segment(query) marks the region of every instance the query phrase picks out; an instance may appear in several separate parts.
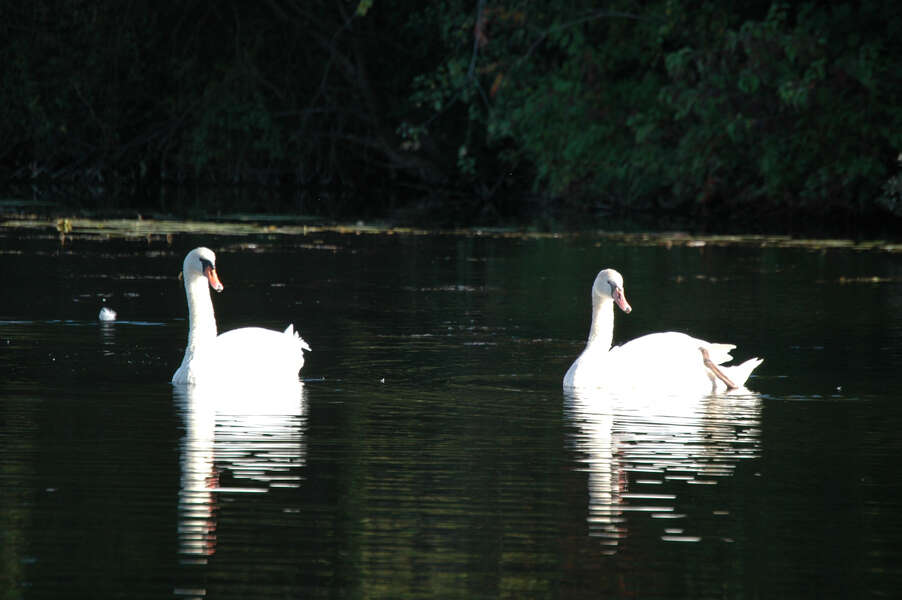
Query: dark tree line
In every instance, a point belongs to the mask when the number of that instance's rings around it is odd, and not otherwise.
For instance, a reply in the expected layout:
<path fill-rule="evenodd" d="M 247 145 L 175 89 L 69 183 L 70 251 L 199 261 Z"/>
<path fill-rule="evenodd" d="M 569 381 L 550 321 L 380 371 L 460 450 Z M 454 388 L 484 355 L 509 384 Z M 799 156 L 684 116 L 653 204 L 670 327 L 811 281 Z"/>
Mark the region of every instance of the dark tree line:
<path fill-rule="evenodd" d="M 4 75 L 0 84 L 0 172 L 13 190 L 76 196 L 84 206 L 139 206 L 177 211 L 183 208 L 165 189 L 244 186 L 283 190 L 339 190 L 347 213 L 383 214 L 412 207 L 428 208 L 461 221 L 490 220 L 556 204 L 583 212 L 639 210 L 690 214 L 902 214 L 902 66 L 902 13 L 892 1 L 837 3 L 616 1 L 605 4 L 580 0 L 385 2 L 378 0 L 281 0 L 160 3 L 147 1 L 38 0 L 0 3 L 0 59 Z"/>

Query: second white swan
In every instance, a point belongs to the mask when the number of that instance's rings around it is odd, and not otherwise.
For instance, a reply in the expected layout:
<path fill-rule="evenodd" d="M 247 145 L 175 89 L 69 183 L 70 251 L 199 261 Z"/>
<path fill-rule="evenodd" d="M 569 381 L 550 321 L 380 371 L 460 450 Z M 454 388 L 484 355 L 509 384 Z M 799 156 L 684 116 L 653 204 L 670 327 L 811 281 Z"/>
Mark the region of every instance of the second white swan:
<path fill-rule="evenodd" d="M 730 352 L 736 346 L 728 344 L 712 343 L 677 332 L 668 332 L 649 334 L 612 348 L 615 303 L 626 314 L 632 310 L 625 296 L 623 278 L 615 269 L 604 269 L 597 275 L 592 288 L 593 313 L 589 337 L 584 351 L 573 363 L 563 378 L 564 388 L 602 388 L 620 391 L 653 390 L 671 393 L 711 393 L 741 389 L 754 369 L 764 361 L 754 357 L 737 366 L 721 366 L 732 359 Z"/>

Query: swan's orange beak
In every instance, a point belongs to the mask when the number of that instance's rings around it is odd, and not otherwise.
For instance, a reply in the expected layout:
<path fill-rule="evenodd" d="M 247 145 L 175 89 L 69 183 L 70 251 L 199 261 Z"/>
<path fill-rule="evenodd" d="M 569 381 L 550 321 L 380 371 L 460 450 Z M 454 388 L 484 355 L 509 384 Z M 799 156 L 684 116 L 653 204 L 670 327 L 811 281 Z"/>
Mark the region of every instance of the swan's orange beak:
<path fill-rule="evenodd" d="M 618 287 L 613 290 L 613 298 L 615 302 L 620 308 L 623 311 L 628 314 L 632 310 L 630 305 L 626 299 L 624 294 L 623 289 Z"/>
<path fill-rule="evenodd" d="M 219 279 L 215 268 L 207 264 L 204 268 L 204 275 L 208 278 L 209 284 L 215 291 L 220 292 L 225 288 Z"/>

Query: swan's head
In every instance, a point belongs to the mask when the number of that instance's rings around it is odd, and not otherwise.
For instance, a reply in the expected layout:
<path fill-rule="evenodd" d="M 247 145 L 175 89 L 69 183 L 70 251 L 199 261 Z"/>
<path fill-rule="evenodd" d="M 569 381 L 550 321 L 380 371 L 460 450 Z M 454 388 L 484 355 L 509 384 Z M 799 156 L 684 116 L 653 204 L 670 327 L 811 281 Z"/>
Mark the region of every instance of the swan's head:
<path fill-rule="evenodd" d="M 594 282 L 592 290 L 593 298 L 593 304 L 602 301 L 610 299 L 614 301 L 620 309 L 627 313 L 631 313 L 631 307 L 625 297 L 623 278 L 621 274 L 617 271 L 609 268 L 599 272 Z"/>
<path fill-rule="evenodd" d="M 183 275 L 186 285 L 202 277 L 206 279 L 209 283 L 210 287 L 220 293 L 224 288 L 223 284 L 220 282 L 215 265 L 216 258 L 214 252 L 205 247 L 198 247 L 188 253 L 183 264 Z"/>

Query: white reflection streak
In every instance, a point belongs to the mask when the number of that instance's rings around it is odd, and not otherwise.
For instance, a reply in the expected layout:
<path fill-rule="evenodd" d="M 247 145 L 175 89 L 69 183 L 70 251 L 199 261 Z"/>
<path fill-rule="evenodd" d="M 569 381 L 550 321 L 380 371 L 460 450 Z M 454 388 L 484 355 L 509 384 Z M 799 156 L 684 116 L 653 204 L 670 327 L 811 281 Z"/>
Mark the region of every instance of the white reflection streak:
<path fill-rule="evenodd" d="M 180 445 L 181 482 L 178 507 L 179 552 L 183 563 L 205 563 L 216 551 L 216 494 L 234 492 L 265 492 L 272 487 L 299 487 L 301 479 L 299 469 L 305 464 L 306 452 L 303 436 L 306 414 L 306 403 L 303 383 L 295 385 L 268 387 L 177 386 L 174 390 L 176 405 L 184 420 L 185 433 Z M 252 486 L 221 487 L 220 476 L 226 470 L 236 479 L 254 481 Z"/>
<path fill-rule="evenodd" d="M 102 351 L 104 356 L 113 356 L 115 352 L 116 339 L 116 328 L 114 322 L 103 321 L 99 323 Z"/>
<path fill-rule="evenodd" d="M 731 476 L 739 460 L 758 457 L 760 442 L 760 397 L 745 390 L 740 393 L 711 396 L 649 396 L 609 393 L 598 390 L 567 390 L 565 394 L 565 410 L 576 431 L 573 437 L 575 448 L 583 454 L 588 476 L 589 503 L 587 520 L 589 535 L 604 538 L 613 550 L 628 534 L 624 512 L 646 512 L 658 518 L 669 519 L 682 517 L 675 511 L 677 496 L 660 487 L 666 481 L 681 481 L 687 484 L 714 484 L 720 477 Z"/>

